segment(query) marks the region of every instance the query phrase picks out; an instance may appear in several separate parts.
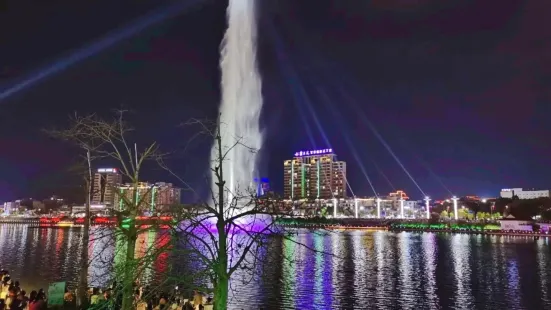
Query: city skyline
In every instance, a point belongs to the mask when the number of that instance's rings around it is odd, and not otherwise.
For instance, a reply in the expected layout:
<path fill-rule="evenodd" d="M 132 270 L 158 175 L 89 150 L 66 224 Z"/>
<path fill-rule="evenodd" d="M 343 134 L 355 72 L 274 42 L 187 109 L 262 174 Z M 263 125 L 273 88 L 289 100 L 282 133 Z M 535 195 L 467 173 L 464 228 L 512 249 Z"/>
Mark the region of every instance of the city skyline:
<path fill-rule="evenodd" d="M 370 1 L 332 0 L 302 1 L 292 0 L 48 1 L 6 0 L 0 6 L 0 47 L 0 242 L 4 299 L 3 307 L 11 310 L 29 307 L 129 310 L 142 309 L 370 309 L 432 308 L 551 309 L 551 164 L 551 121 L 551 18 L 551 1 L 379 0 Z"/>
<path fill-rule="evenodd" d="M 332 148 L 298 151 L 294 153 L 294 160 L 285 160 L 283 172 L 285 176 L 293 171 L 288 166 L 297 166 L 288 164 L 298 159 L 299 166 L 312 166 L 312 172 L 308 171 L 308 177 L 314 179 L 313 186 L 318 192 L 318 196 L 312 196 L 306 189 L 306 194 L 302 194 L 302 186 L 298 184 L 296 197 L 292 197 L 285 183 L 291 184 L 292 179 L 284 177 L 283 191 L 278 193 L 284 199 L 298 200 L 305 199 L 313 199 L 330 200 L 336 198 L 340 199 L 345 198 L 374 199 L 378 197 L 384 197 L 397 201 L 393 196 L 398 196 L 407 201 L 422 201 L 429 196 L 433 203 L 452 199 L 456 197 L 471 200 L 479 200 L 483 201 L 498 197 L 511 199 L 514 195 L 521 199 L 533 199 L 543 197 L 551 197 L 551 190 L 539 188 L 526 188 L 514 187 L 501 189 L 498 195 L 491 194 L 483 197 L 469 194 L 442 196 L 437 197 L 428 195 L 411 199 L 404 190 L 399 189 L 389 192 L 379 192 L 366 195 L 354 195 L 353 186 L 347 182 L 346 173 L 346 162 L 336 160 L 336 155 Z M 118 193 L 114 192 L 114 188 L 131 188 L 131 184 L 125 183 L 119 168 L 107 168 L 103 166 L 94 170 L 92 184 L 91 205 L 99 205 L 114 206 Z M 325 157 L 331 161 L 331 167 L 336 164 L 337 172 L 342 174 L 335 184 L 340 184 L 338 180 L 344 180 L 345 193 L 338 194 L 326 192 L 325 195 L 320 195 L 318 189 L 322 184 L 332 184 L 321 181 L 316 188 L 316 174 L 316 162 Z M 259 197 L 272 191 L 272 185 L 267 177 L 254 179 L 250 184 L 256 188 Z M 174 184 L 161 181 L 154 182 L 142 181 L 138 186 L 140 190 L 167 185 L 172 188 Z M 28 199 L 34 199 L 29 196 L 23 196 L 12 200 L 0 201 L 0 203 L 6 203 Z M 35 201 L 54 199 L 50 197 L 60 197 L 55 193 L 50 193 L 47 198 L 42 197 Z M 178 190 L 177 201 L 181 200 L 181 188 L 173 187 Z M 312 165 L 308 164 L 313 157 L 314 161 Z M 294 176 L 300 182 L 301 176 Z M 70 201 L 71 204 L 82 202 Z"/>
<path fill-rule="evenodd" d="M 282 161 L 291 157 L 296 150 L 332 147 L 348 165 L 347 177 L 356 195 L 369 196 L 372 192 L 366 174 L 380 194 L 403 188 L 411 197 L 465 195 L 494 196 L 500 189 L 510 187 L 549 188 L 551 183 L 551 167 L 546 163 L 551 150 L 546 142 L 551 130 L 546 118 L 551 107 L 548 86 L 550 46 L 538 43 L 551 41 L 551 27 L 533 23 L 546 9 L 532 3 L 503 3 L 498 7 L 489 4 L 452 1 L 445 5 L 423 1 L 411 6 L 349 3 L 322 1 L 315 6 L 289 0 L 262 3 L 259 51 L 265 104 L 261 123 L 265 133 L 265 148 L 261 150 L 260 175 L 269 177 L 274 191 L 283 192 Z M 43 129 L 67 127 L 67 117 L 75 112 L 108 115 L 113 108 L 124 107 L 134 112 L 129 120 L 136 128 L 136 142 L 157 140 L 163 149 L 178 154 L 170 162 L 172 168 L 204 195 L 208 191 L 203 186 L 210 143 L 203 141 L 186 148 L 195 132 L 177 126 L 191 118 L 215 118 L 220 100 L 219 88 L 218 47 L 225 28 L 225 2 L 219 1 L 172 13 L 175 17 L 150 27 L 14 95 L 0 100 L 0 198 L 4 200 L 69 192 L 78 178 L 68 172 L 68 165 L 76 157 L 74 149 L 41 133 Z M 47 23 L 48 16 L 37 12 L 30 22 L 25 17 L 29 10 L 9 10 L 0 23 L 4 29 L 19 29 L 6 37 L 0 84 L 0 93 L 51 64 L 70 56 L 72 52 L 112 33 L 120 26 L 148 16 L 153 9 L 165 9 L 164 4 L 143 3 L 139 5 L 123 0 L 114 5 L 101 0 L 83 11 L 70 7 L 66 17 Z M 178 183 L 160 169 L 150 167 L 143 179 Z M 402 164 L 418 186 L 407 176 Z M 110 5 L 109 14 L 101 8 Z M 347 23 L 352 15 L 355 25 Z"/>

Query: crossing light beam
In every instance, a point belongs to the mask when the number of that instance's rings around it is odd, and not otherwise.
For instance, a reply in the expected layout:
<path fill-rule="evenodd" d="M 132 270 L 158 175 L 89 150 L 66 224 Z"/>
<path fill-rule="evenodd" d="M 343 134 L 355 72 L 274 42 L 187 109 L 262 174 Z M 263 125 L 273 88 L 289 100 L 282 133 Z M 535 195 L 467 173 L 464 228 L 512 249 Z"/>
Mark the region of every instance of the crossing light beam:
<path fill-rule="evenodd" d="M 0 92 L 0 102 L 18 93 L 23 91 L 48 78 L 62 71 L 103 51 L 149 27 L 176 16 L 183 11 L 205 0 L 184 0 L 155 11 L 140 19 L 113 32 L 106 36 L 101 38 L 86 46 L 77 50 L 68 56 L 52 63 L 30 74 L 25 78 L 8 87 Z"/>

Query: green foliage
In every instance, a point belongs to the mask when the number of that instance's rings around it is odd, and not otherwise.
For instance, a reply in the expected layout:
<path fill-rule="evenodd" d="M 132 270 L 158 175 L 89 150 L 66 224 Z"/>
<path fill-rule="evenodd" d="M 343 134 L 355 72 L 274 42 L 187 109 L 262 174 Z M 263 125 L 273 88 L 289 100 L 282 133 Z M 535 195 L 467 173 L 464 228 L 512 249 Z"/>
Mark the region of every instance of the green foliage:
<path fill-rule="evenodd" d="M 469 214 L 468 209 L 464 208 L 459 208 L 458 211 L 458 219 L 469 219 Z"/>
<path fill-rule="evenodd" d="M 327 216 L 328 212 L 326 207 L 323 207 L 321 210 L 321 217 L 325 218 Z"/>
<path fill-rule="evenodd" d="M 486 220 L 490 219 L 490 213 L 484 212 L 479 212 L 477 215 L 477 219 L 480 220 Z"/>

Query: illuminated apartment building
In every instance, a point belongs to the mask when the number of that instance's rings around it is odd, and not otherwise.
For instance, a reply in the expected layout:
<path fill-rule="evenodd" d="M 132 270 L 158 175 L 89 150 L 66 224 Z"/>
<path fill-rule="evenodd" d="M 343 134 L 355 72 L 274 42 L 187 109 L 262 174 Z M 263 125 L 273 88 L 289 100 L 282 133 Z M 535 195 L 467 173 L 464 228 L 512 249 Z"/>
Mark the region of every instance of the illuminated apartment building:
<path fill-rule="evenodd" d="M 122 182 L 122 176 L 116 168 L 100 168 L 94 175 L 92 193 L 92 199 L 91 204 L 96 205 L 104 205 L 109 207 L 113 207 L 115 200 L 115 195 L 116 189 Z"/>
<path fill-rule="evenodd" d="M 175 187 L 170 183 L 159 182 L 154 184 L 142 182 L 135 188 L 134 188 L 133 184 L 125 184 L 118 187 L 118 191 L 116 196 L 116 200 L 118 203 L 118 210 L 124 210 L 127 203 L 131 204 L 137 201 L 142 212 L 149 212 L 160 211 L 164 208 L 176 204 L 180 204 L 181 194 L 181 189 Z"/>
<path fill-rule="evenodd" d="M 293 200 L 300 199 L 318 199 L 347 198 L 346 162 L 338 161 L 332 149 L 321 149 L 323 150 L 301 151 L 296 153 L 293 159 L 284 161 L 284 198 Z"/>

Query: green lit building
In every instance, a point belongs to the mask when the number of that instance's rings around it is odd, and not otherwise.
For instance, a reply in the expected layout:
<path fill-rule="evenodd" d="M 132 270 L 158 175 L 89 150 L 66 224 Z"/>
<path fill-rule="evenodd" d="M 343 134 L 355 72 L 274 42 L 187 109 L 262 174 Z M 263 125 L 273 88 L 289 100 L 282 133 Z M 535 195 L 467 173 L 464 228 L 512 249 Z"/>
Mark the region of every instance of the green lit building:
<path fill-rule="evenodd" d="M 172 205 L 179 204 L 181 200 L 181 189 L 173 186 L 171 183 L 158 182 L 153 184 L 149 183 L 139 183 L 136 188 L 131 184 L 125 184 L 118 187 L 118 191 L 116 196 L 117 206 L 118 210 L 125 210 L 125 200 L 129 202 L 135 201 L 139 201 L 139 205 L 142 212 L 153 212 L 162 210 L 164 207 L 168 207 Z"/>
<path fill-rule="evenodd" d="M 346 162 L 338 160 L 332 149 L 321 149 L 323 150 L 301 151 L 296 153 L 293 159 L 284 161 L 284 197 L 291 200 L 304 199 L 318 199 L 347 198 Z"/>

